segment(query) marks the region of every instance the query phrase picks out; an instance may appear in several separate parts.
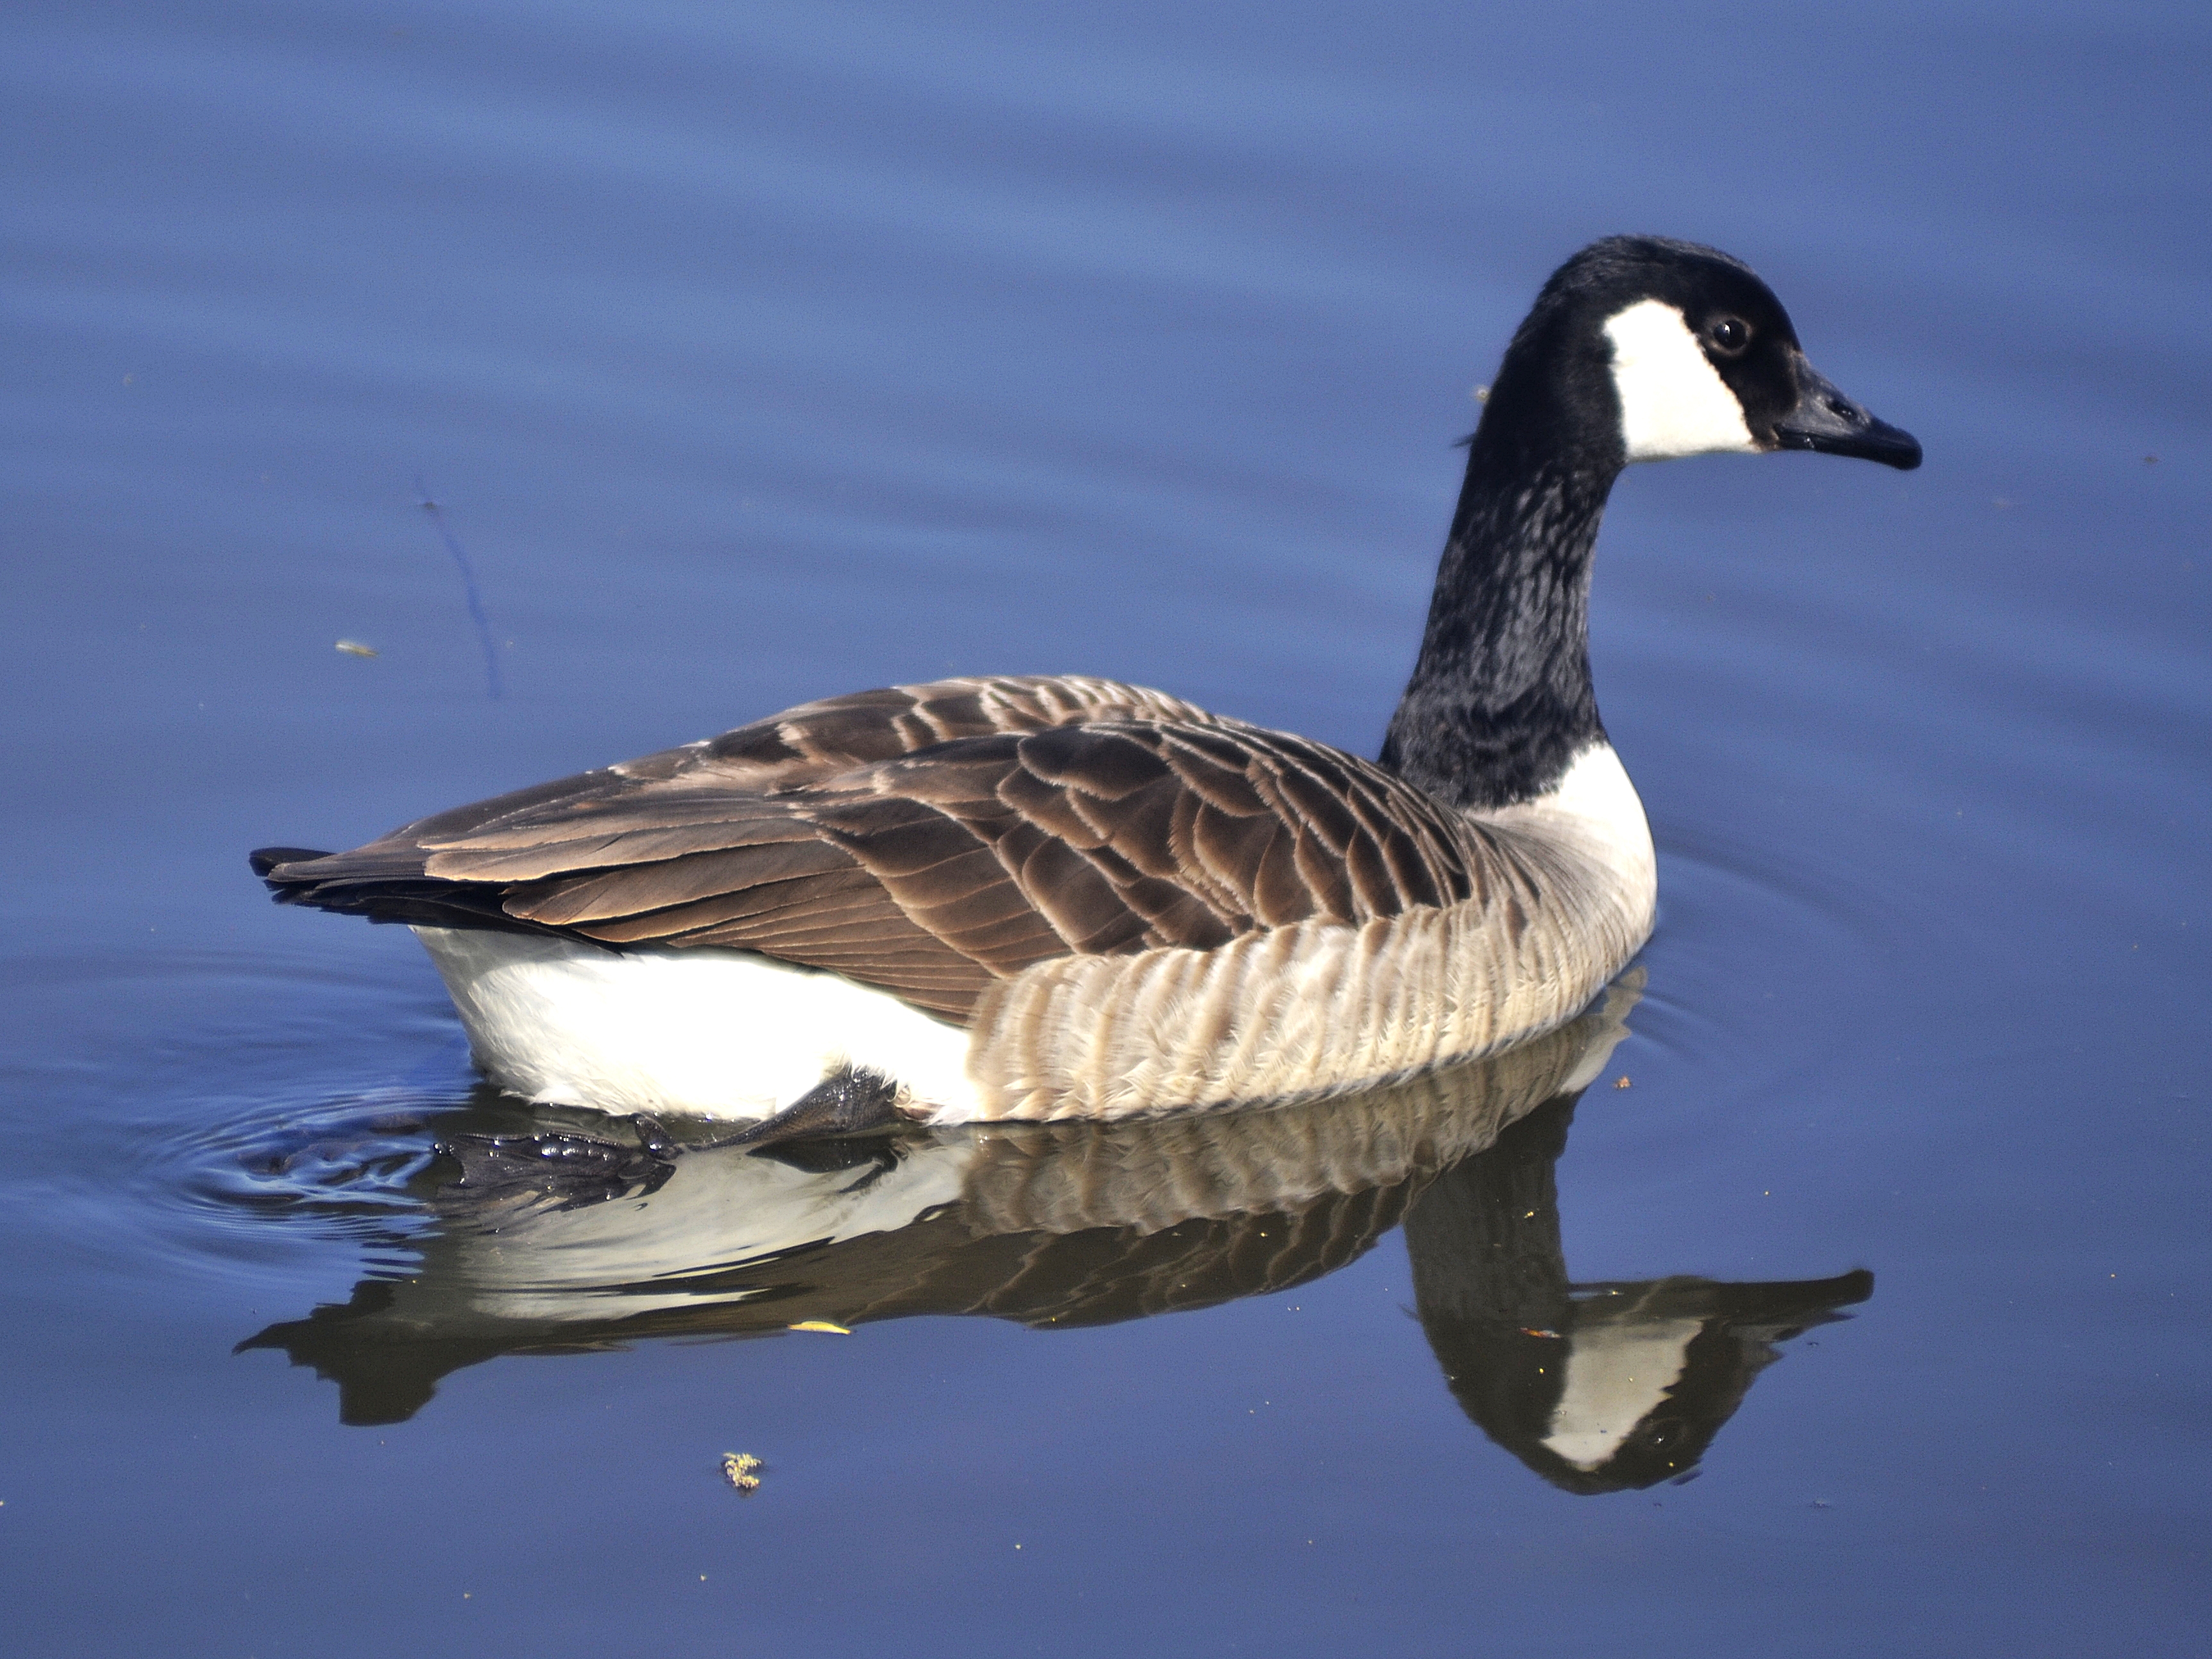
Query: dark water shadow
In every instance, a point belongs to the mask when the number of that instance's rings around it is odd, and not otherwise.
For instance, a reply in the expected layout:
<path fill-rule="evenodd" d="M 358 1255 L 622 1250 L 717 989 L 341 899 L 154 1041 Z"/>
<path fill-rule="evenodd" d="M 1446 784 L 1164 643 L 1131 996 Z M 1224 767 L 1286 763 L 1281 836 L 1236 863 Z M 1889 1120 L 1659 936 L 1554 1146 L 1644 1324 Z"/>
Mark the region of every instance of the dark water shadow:
<path fill-rule="evenodd" d="M 1014 1124 L 687 1155 L 670 1165 L 606 1139 L 606 1120 L 521 1106 L 489 1092 L 425 1124 L 424 1135 L 593 1129 L 597 1154 L 528 1177 L 447 1152 L 395 1162 L 387 1132 L 364 1141 L 363 1175 L 410 1206 L 411 1224 L 352 1297 L 248 1337 L 240 1349 L 276 1349 L 339 1385 L 341 1421 L 367 1426 L 410 1418 L 451 1372 L 508 1354 L 584 1353 L 659 1338 L 732 1340 L 915 1316 L 982 1315 L 1042 1328 L 1093 1327 L 1279 1292 L 1320 1279 L 1356 1260 L 1401 1224 L 1412 1258 L 1418 1315 L 1454 1396 L 1481 1431 L 1550 1482 L 1577 1493 L 1620 1490 L 1686 1476 L 1783 1342 L 1872 1293 L 1866 1271 L 1810 1281 L 1726 1283 L 1696 1278 L 1577 1285 L 1565 1267 L 1553 1174 L 1580 1092 L 1607 1063 L 1640 988 L 1640 975 L 1570 1026 L 1507 1053 L 1367 1093 L 1316 1103 L 1113 1124 Z M 325 1133 L 313 1149 L 325 1197 L 332 1141 Z"/>

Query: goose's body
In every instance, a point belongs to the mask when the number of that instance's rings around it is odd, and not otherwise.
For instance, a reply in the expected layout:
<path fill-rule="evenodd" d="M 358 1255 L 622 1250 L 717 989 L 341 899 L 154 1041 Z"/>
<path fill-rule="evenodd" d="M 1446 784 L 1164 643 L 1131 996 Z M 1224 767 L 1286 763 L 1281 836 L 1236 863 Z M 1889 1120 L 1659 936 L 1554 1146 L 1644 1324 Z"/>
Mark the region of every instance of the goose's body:
<path fill-rule="evenodd" d="M 853 1074 L 886 1079 L 885 1103 L 930 1121 L 1102 1115 L 1334 1093 L 1492 1048 L 1574 1017 L 1625 964 L 1650 933 L 1656 890 L 1644 813 L 1597 720 L 1584 627 L 1590 556 L 1607 492 L 1626 461 L 1722 449 L 1827 448 L 1913 465 L 1918 447 L 1850 404 L 1805 365 L 1781 307 L 1747 270 L 1713 251 L 1652 239 L 1616 239 L 1584 251 L 1554 276 L 1507 353 L 1477 434 L 1417 666 L 1378 763 L 1210 714 L 1158 692 L 1082 678 L 951 679 L 812 702 L 706 741 L 426 818 L 346 854 L 269 849 L 255 860 L 280 899 L 413 924 L 447 982 L 486 1074 L 529 1097 L 623 1110 L 767 1119 Z"/>
<path fill-rule="evenodd" d="M 934 1120 L 1085 1115 L 1333 1092 L 1479 1052 L 1576 1015 L 1648 934 L 1656 886 L 1643 811 L 1609 747 L 1594 744 L 1546 798 L 1479 815 L 1446 811 L 1371 763 L 1106 681 L 951 680 L 811 704 L 716 739 L 426 821 L 350 854 L 282 867 L 317 903 L 413 921 L 447 982 L 487 1073 L 527 1097 L 623 1109 L 758 1117 L 799 1097 L 842 1064 L 896 1078 Z M 543 931 L 483 928 L 441 884 L 498 884 L 503 917 Z"/>

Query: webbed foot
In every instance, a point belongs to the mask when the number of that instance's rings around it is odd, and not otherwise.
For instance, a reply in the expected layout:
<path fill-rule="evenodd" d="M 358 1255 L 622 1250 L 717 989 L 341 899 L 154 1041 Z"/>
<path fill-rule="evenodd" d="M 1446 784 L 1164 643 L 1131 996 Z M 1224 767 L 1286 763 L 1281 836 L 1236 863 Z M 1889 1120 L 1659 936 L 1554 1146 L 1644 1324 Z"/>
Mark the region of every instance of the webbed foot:
<path fill-rule="evenodd" d="M 632 1117 L 645 1151 L 657 1158 L 670 1158 L 685 1152 L 738 1147 L 754 1151 L 786 1142 L 862 1134 L 891 1128 L 904 1121 L 896 1110 L 896 1086 L 889 1078 L 871 1070 L 848 1067 L 832 1075 L 782 1110 L 737 1133 L 702 1141 L 676 1141 L 658 1121 L 642 1113 Z"/>
<path fill-rule="evenodd" d="M 651 1195 L 671 1178 L 678 1158 L 690 1152 L 732 1148 L 764 1152 L 797 1143 L 879 1133 L 902 1122 L 895 1109 L 896 1085 L 878 1073 L 849 1068 L 835 1074 L 779 1113 L 736 1133 L 705 1140 L 678 1140 L 657 1117 L 640 1112 L 630 1118 L 639 1144 L 634 1147 L 610 1139 L 563 1130 L 507 1135 L 459 1134 L 437 1143 L 437 1150 L 460 1164 L 461 1178 L 447 1189 L 456 1200 L 483 1206 L 550 1199 L 557 1209 L 574 1208 L 625 1197 Z M 819 1158 L 772 1152 L 799 1167 L 827 1170 L 872 1164 L 879 1172 L 897 1162 L 884 1146 L 855 1146 L 849 1155 L 825 1151 Z"/>
<path fill-rule="evenodd" d="M 482 1203 L 540 1196 L 556 1200 L 555 1208 L 575 1208 L 623 1197 L 650 1195 L 674 1174 L 673 1162 L 649 1142 L 635 1147 L 571 1132 L 547 1132 L 532 1134 L 492 1135 L 461 1134 L 436 1143 L 436 1149 L 461 1165 L 462 1177 L 448 1189 Z"/>

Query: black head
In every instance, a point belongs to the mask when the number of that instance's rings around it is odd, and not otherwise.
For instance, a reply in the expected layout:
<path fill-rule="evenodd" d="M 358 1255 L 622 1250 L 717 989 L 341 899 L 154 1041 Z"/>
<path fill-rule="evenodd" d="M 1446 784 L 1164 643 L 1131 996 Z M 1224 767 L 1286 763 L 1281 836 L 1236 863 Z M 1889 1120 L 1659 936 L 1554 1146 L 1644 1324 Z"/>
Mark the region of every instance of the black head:
<path fill-rule="evenodd" d="M 1807 450 L 1862 457 L 1906 470 L 1920 464 L 1918 442 L 1845 397 L 1808 363 L 1787 313 L 1768 287 L 1742 263 L 1711 247 L 1652 236 L 1622 236 L 1598 241 L 1573 256 L 1552 276 L 1507 350 L 1475 442 L 1543 446 L 1598 466 L 1709 453 Z"/>

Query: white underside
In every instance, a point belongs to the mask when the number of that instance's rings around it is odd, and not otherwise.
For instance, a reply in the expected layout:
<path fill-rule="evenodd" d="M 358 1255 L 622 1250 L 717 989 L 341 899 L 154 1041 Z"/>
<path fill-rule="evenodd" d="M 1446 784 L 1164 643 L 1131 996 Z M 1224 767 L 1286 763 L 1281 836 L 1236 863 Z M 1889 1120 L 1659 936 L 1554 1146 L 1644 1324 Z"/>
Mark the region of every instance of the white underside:
<path fill-rule="evenodd" d="M 708 948 L 613 951 L 562 938 L 497 932 L 416 927 L 461 1015 L 477 1065 L 496 1084 L 535 1102 L 580 1104 L 610 1112 L 664 1112 L 736 1120 L 757 1120 L 788 1105 L 846 1065 L 869 1067 L 896 1080 L 912 1098 L 971 1115 L 975 1093 L 965 1070 L 970 1035 L 885 994 L 830 974 L 794 968 L 754 953 Z"/>
<path fill-rule="evenodd" d="M 901 1109 L 929 1121 L 1102 1116 L 1240 1100 L 1283 1100 L 1358 1086 L 1494 1048 L 1572 1018 L 1620 969 L 1649 932 L 1656 884 L 1642 806 L 1612 750 L 1590 748 L 1547 798 L 1482 816 L 1512 858 L 1498 876 L 1518 893 L 1519 926 L 1482 901 L 1355 927 L 1314 921 L 1243 936 L 1214 951 L 1157 950 L 1130 957 L 1058 959 L 1026 970 L 986 996 L 972 1033 L 836 974 L 794 968 L 750 952 L 704 947 L 612 950 L 550 935 L 416 927 L 462 1017 L 479 1067 L 501 1086 L 537 1102 L 746 1121 L 773 1115 L 848 1065 L 877 1070 L 899 1085 Z"/>

